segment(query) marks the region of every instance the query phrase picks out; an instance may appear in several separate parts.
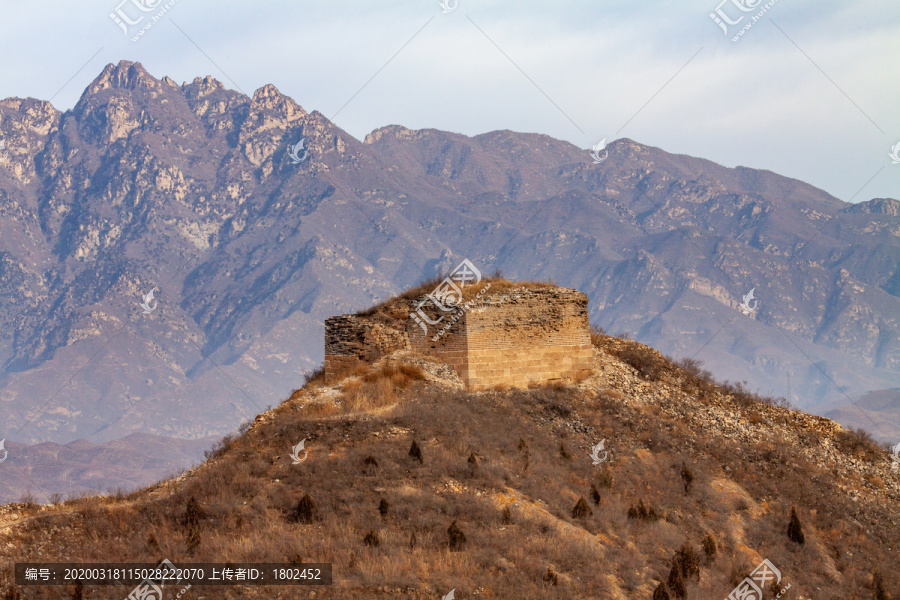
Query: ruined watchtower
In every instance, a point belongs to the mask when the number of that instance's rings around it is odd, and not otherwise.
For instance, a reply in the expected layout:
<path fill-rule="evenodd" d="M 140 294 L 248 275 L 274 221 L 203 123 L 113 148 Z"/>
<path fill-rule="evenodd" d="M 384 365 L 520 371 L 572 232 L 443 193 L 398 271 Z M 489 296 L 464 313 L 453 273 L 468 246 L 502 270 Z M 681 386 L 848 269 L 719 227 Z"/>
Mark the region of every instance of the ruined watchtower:
<path fill-rule="evenodd" d="M 577 379 L 590 373 L 592 357 L 586 295 L 578 291 L 545 284 L 517 284 L 503 280 L 491 280 L 467 287 L 464 294 L 450 305 L 435 300 L 434 294 L 386 304 L 381 311 L 368 315 L 344 315 L 326 320 L 325 359 L 326 376 L 332 376 L 342 369 L 361 361 L 369 361 L 398 349 L 409 349 L 435 358 L 452 366 L 470 389 L 484 389 L 499 385 L 524 386 L 529 384 Z"/>

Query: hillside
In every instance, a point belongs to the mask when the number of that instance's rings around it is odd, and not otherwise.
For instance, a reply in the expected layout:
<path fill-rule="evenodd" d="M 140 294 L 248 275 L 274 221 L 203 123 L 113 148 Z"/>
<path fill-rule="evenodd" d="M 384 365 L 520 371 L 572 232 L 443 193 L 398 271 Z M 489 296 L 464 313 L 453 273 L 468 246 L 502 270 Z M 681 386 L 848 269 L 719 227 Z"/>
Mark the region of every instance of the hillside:
<path fill-rule="evenodd" d="M 139 63 L 124 61 L 104 68 L 71 110 L 60 111 L 44 100 L 11 98 L 0 101 L 0 134 L 9 156 L 0 167 L 0 405 L 10 443 L 106 442 L 137 433 L 192 439 L 224 434 L 292 391 L 297 374 L 322 363 L 322 323 L 326 317 L 367 307 L 468 258 L 485 273 L 499 270 L 516 279 L 551 280 L 589 294 L 592 321 L 614 333 L 624 332 L 675 357 L 696 356 L 720 376 L 775 395 L 787 395 L 788 377 L 799 407 L 825 412 L 871 392 L 900 388 L 900 216 L 895 199 L 873 199 L 853 206 L 807 184 L 766 171 L 728 167 L 623 139 L 610 142 L 608 160 L 596 165 L 585 150 L 544 135 L 498 131 L 472 137 L 432 129 L 414 130 L 391 124 L 357 140 L 316 111 L 306 109 L 268 84 L 247 97 L 206 76 L 181 84 L 149 74 Z M 862 424 L 884 439 L 895 430 L 895 411 L 868 410 Z M 739 300 L 753 288 L 760 307 L 749 317 L 737 311 Z M 302 138 L 310 156 L 294 165 L 287 151 Z M 143 315 L 140 299 L 155 288 L 158 308 Z"/>
<path fill-rule="evenodd" d="M 329 382 L 316 373 L 286 401 L 259 416 L 246 430 L 222 440 L 205 463 L 177 478 L 128 495 L 70 500 L 51 506 L 16 504 L 0 508 L 0 574 L 8 579 L 13 561 L 227 562 L 332 562 L 335 582 L 330 588 L 195 588 L 197 598 L 442 598 L 455 589 L 455 598 L 660 598 L 659 586 L 676 598 L 684 576 L 687 599 L 722 599 L 765 558 L 778 567 L 793 599 L 884 598 L 900 595 L 895 555 L 900 541 L 900 479 L 884 449 L 826 419 L 794 411 L 733 386 L 717 386 L 696 362 L 674 364 L 650 347 L 595 331 L 593 374 L 576 384 L 469 392 L 449 367 L 402 349 Z M 70 598 L 73 589 L 53 587 L 20 589 L 22 598 Z M 84 598 L 121 598 L 129 592 L 120 588 L 84 588 Z M 805 539 L 802 544 L 787 537 L 793 509 Z M 292 465 L 290 449 L 303 439 L 309 457 Z M 605 439 L 605 460 L 594 466 L 588 453 Z M 373 310 L 391 311 L 390 302 Z M 1 598 L 19 598 L 13 590 Z"/>

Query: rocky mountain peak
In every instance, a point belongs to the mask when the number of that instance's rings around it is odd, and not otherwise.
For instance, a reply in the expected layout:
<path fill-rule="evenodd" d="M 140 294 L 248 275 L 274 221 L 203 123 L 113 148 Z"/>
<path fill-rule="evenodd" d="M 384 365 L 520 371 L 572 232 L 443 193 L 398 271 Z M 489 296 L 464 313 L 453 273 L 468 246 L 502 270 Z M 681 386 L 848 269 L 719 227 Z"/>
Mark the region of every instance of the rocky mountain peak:
<path fill-rule="evenodd" d="M 295 120 L 307 114 L 305 110 L 289 97 L 284 95 L 273 84 L 267 84 L 255 91 L 251 103 L 251 110 L 271 110 L 283 113 L 289 121 Z"/>
<path fill-rule="evenodd" d="M 195 77 L 191 84 L 185 86 L 190 97 L 200 98 L 220 90 L 224 90 L 224 86 L 221 82 L 210 76 L 202 77 Z"/>
<path fill-rule="evenodd" d="M 0 137 L 7 135 L 14 135 L 21 126 L 29 132 L 41 135 L 47 135 L 58 122 L 61 113 L 47 101 L 32 99 L 11 98 L 0 101 Z M 7 121 L 15 121 L 14 130 L 7 132 Z"/>
<path fill-rule="evenodd" d="M 373 130 L 371 133 L 367 134 L 364 140 L 364 144 L 373 144 L 386 136 L 398 139 L 407 139 L 405 140 L 415 139 L 420 136 L 421 131 L 410 129 L 400 125 L 391 125 Z"/>
<path fill-rule="evenodd" d="M 107 89 L 127 89 L 132 90 L 140 87 L 155 88 L 161 83 L 147 72 L 140 63 L 123 60 L 116 65 L 109 63 L 97 78 L 87 87 L 86 94 L 94 94 Z"/>

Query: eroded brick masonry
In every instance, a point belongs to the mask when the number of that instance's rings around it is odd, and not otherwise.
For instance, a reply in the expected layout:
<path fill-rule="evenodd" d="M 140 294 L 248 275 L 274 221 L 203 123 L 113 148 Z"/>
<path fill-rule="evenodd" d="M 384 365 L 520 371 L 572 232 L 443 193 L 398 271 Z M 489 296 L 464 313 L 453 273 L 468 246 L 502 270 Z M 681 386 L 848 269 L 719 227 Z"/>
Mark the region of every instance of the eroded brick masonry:
<path fill-rule="evenodd" d="M 470 301 L 466 310 L 444 312 L 423 297 L 410 301 L 410 315 L 405 324 L 384 318 L 344 315 L 326 320 L 325 361 L 326 376 L 332 376 L 345 367 L 360 361 L 369 361 L 396 349 L 407 348 L 433 357 L 452 366 L 470 389 L 483 389 L 501 385 L 517 386 L 561 380 L 574 380 L 589 373 L 592 357 L 586 295 L 576 290 L 547 286 L 522 285 L 498 291 L 488 290 Z M 412 316 L 420 308 L 431 321 L 438 321 L 438 325 L 430 325 L 426 331 Z"/>

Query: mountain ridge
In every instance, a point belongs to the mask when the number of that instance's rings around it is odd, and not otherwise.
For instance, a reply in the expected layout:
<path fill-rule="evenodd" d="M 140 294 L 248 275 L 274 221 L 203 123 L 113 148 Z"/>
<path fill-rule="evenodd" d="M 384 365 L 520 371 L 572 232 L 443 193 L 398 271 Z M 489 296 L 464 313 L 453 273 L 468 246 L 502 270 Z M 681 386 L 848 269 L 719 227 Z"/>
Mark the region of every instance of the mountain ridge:
<path fill-rule="evenodd" d="M 316 111 L 308 112 L 269 83 L 247 97 L 206 76 L 181 85 L 149 75 L 139 62 L 106 66 L 71 111 L 60 112 L 40 100 L 0 100 L 0 131 L 11 157 L 0 175 L 0 329 L 2 333 L 0 403 L 14 430 L 28 423 L 19 442 L 113 439 L 137 431 L 183 438 L 222 434 L 261 410 L 267 399 L 289 392 L 295 375 L 322 362 L 321 324 L 326 317 L 364 307 L 469 258 L 486 272 L 497 269 L 523 279 L 553 279 L 589 293 L 592 320 L 611 331 L 626 331 L 674 356 L 697 356 L 719 375 L 782 396 L 789 376 L 802 406 L 825 411 L 868 392 L 899 387 L 900 225 L 889 201 L 851 206 L 811 186 L 770 172 L 719 166 L 709 160 L 675 155 L 626 139 L 610 142 L 608 159 L 596 166 L 586 151 L 544 135 L 494 132 L 473 136 L 387 125 L 358 141 Z M 159 287 L 160 308 L 144 320 L 136 303 L 153 286 Z M 750 318 L 737 313 L 740 298 L 754 287 L 761 306 Z M 287 157 L 287 149 L 305 138 L 310 158 L 295 166 Z M 196 397 L 217 398 L 221 404 L 200 406 L 185 408 Z M 105 365 L 129 365 L 117 374 Z"/>

